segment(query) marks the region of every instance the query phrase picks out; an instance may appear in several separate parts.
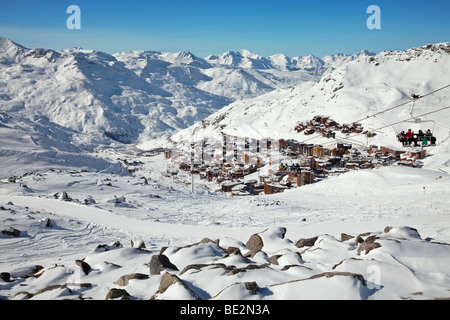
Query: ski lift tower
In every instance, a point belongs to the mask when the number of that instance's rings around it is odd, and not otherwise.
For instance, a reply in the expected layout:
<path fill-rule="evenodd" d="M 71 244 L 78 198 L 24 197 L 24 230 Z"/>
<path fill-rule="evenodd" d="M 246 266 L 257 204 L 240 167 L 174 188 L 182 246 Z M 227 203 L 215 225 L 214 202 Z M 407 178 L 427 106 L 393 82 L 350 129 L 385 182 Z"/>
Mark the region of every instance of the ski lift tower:
<path fill-rule="evenodd" d="M 411 95 L 412 105 L 410 109 L 410 114 L 413 119 L 413 114 L 412 114 L 414 110 L 415 104 L 415 102 L 421 98 L 421 96 L 419 95 L 413 94 Z"/>
<path fill-rule="evenodd" d="M 423 98 L 419 95 L 413 94 L 411 95 L 412 105 L 410 111 L 411 119 L 404 122 L 414 123 L 417 124 L 421 123 L 425 123 L 429 122 L 433 123 L 433 127 L 432 132 L 434 132 L 436 122 L 433 120 L 422 120 L 421 118 L 413 116 L 413 112 L 415 107 L 415 102 L 420 99 Z"/>

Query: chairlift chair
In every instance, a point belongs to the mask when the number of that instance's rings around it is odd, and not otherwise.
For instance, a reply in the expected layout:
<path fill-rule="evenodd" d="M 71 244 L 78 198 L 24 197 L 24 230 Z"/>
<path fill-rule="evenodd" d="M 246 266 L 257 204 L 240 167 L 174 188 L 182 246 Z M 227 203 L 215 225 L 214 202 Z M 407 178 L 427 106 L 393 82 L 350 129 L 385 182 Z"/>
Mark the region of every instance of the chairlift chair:
<path fill-rule="evenodd" d="M 422 119 L 418 117 L 414 117 L 413 113 L 414 111 L 416 101 L 420 99 L 421 97 L 420 95 L 412 94 L 410 99 L 412 103 L 410 110 L 410 114 L 411 118 L 407 120 L 402 121 L 402 123 L 411 123 L 415 124 L 428 123 L 433 123 L 433 128 L 432 126 L 431 132 L 433 135 L 435 128 L 436 122 L 433 120 L 422 120 Z M 399 133 L 399 128 L 401 124 L 399 124 L 399 125 L 395 131 L 397 136 Z"/>

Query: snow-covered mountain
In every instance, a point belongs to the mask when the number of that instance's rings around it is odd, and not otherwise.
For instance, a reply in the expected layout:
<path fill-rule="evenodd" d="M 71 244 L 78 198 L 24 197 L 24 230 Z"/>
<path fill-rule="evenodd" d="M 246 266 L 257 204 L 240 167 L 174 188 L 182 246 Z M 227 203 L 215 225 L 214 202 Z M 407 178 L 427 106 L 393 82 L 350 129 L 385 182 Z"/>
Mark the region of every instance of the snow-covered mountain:
<path fill-rule="evenodd" d="M 321 74 L 328 69 L 332 69 L 345 62 L 354 60 L 363 55 L 366 56 L 374 56 L 375 54 L 368 51 L 364 50 L 353 55 L 338 54 L 325 56 L 322 59 L 312 55 L 301 57 L 303 56 L 290 57 L 283 54 L 277 54 L 267 57 L 263 57 L 247 50 L 243 50 L 236 52 L 230 51 L 220 55 L 211 55 L 205 58 L 210 64 L 218 66 L 230 66 L 228 67 L 262 70 L 269 70 L 274 69 L 296 71 L 301 70 L 308 71 L 312 74 Z"/>
<path fill-rule="evenodd" d="M 3 136 L 27 136 L 22 149 L 41 150 L 40 155 L 57 150 L 64 152 L 79 152 L 93 149 L 97 146 L 121 143 L 152 145 L 145 142 L 175 134 L 172 139 L 177 142 L 193 135 L 216 135 L 222 130 L 233 135 L 250 136 L 256 134 L 275 135 L 302 140 L 294 129 L 300 121 L 309 121 L 315 114 L 324 114 L 341 123 L 345 123 L 362 118 L 408 99 L 411 93 L 424 94 L 446 84 L 449 72 L 448 44 L 439 44 L 398 52 L 383 52 L 376 55 L 366 51 L 350 55 L 337 54 L 320 59 L 313 56 L 291 58 L 281 54 L 263 57 L 246 50 L 199 58 L 189 52 L 165 53 L 150 51 L 130 51 L 112 55 L 98 51 L 73 48 L 59 52 L 42 49 L 28 49 L 5 38 L 0 38 L 0 107 Z M 363 125 L 368 131 L 402 119 L 409 115 L 409 105 L 393 114 L 385 113 Z M 442 95 L 433 95 L 417 104 L 416 112 L 441 106 Z M 384 131 L 374 137 L 395 143 L 395 130 Z M 448 136 L 448 128 L 439 125 L 436 130 L 439 142 Z M 7 148 L 2 154 L 18 153 Z"/>
<path fill-rule="evenodd" d="M 264 58 L 246 51 L 220 56 L 201 59 L 189 53 L 127 52 L 114 55 L 76 48 L 60 51 L 28 49 L 0 37 L 0 300 L 115 299 L 204 299 L 249 300 L 294 299 L 449 299 L 450 215 L 449 139 L 450 115 L 448 101 L 450 86 L 450 44 L 436 44 L 399 52 L 384 52 L 374 55 L 363 51 L 352 56 L 338 55 L 319 59 L 314 57 L 292 58 L 281 55 Z M 218 184 L 183 170 L 158 150 L 144 152 L 134 144 L 169 134 L 198 120 L 202 121 L 170 137 L 177 143 L 219 137 L 222 132 L 243 137 L 295 139 L 327 144 L 343 141 L 360 144 L 377 143 L 399 146 L 394 133 L 405 128 L 421 129 L 432 128 L 438 140 L 437 146 L 426 148 L 430 155 L 421 169 L 392 165 L 320 178 L 314 183 L 275 194 L 235 197 L 217 192 Z M 294 129 L 299 123 L 309 121 L 316 115 L 327 116 L 342 124 L 358 120 L 364 128 L 376 134 L 373 138 L 336 132 L 336 140 L 316 134 L 306 136 Z M 425 96 L 413 105 L 409 100 L 412 93 Z M 259 180 L 260 170 L 244 178 Z M 170 308 L 176 318 L 184 311 Z"/>
<path fill-rule="evenodd" d="M 363 51 L 351 57 L 343 56 L 328 57 L 321 62 L 334 63 L 336 67 L 327 69 L 318 82 L 304 82 L 292 89 L 281 89 L 250 99 L 235 102 L 208 117 L 201 122 L 174 135 L 171 139 L 177 143 L 184 141 L 199 141 L 206 137 L 222 140 L 222 132 L 231 136 L 258 138 L 275 138 L 292 139 L 320 144 L 328 144 L 344 141 L 365 145 L 371 143 L 400 147 L 395 135 L 400 131 L 412 128 L 414 131 L 432 129 L 440 143 L 444 154 L 450 150 L 448 140 L 450 125 L 450 109 L 422 116 L 420 124 L 416 117 L 448 106 L 448 99 L 450 88 L 443 89 L 416 101 L 412 111 L 411 94 L 425 95 L 450 84 L 450 44 L 442 43 L 415 48 L 399 52 L 386 51 L 375 55 Z M 368 140 L 365 134 L 349 138 L 346 134 L 338 134 L 335 139 L 324 138 L 318 133 L 308 136 L 294 130 L 299 123 L 311 121 L 315 115 L 327 116 L 341 124 L 349 124 L 359 120 L 365 131 L 373 131 L 377 134 Z M 401 104 L 406 104 L 386 112 L 381 112 Z"/>
<path fill-rule="evenodd" d="M 101 52 L 76 48 L 59 51 L 40 49 L 28 49 L 5 38 L 0 38 L 0 85 L 1 111 L 7 113 L 22 114 L 27 120 L 34 116 L 45 117 L 51 122 L 78 132 L 83 138 L 72 137 L 74 143 L 82 141 L 85 147 L 87 141 L 92 139 L 95 144 L 108 138 L 125 143 L 132 143 L 168 135 L 176 131 L 190 126 L 223 107 L 239 99 L 250 98 L 281 88 L 291 87 L 305 81 L 315 81 L 323 70 L 312 71 L 316 66 L 307 65 L 292 67 L 292 62 L 285 66 L 272 63 L 273 58 L 263 58 L 244 50 L 239 53 L 226 53 L 215 60 L 212 56 L 202 60 L 189 52 L 165 53 L 150 51 L 140 51 L 124 52 L 113 55 Z"/>

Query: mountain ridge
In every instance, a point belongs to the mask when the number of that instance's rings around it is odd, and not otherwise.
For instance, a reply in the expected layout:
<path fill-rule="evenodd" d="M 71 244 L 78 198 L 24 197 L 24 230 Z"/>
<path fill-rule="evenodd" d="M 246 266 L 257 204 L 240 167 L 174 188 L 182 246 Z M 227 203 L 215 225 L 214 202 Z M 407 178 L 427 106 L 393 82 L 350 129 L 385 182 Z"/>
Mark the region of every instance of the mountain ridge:
<path fill-rule="evenodd" d="M 397 148 L 401 148 L 397 139 L 398 131 L 411 128 L 415 131 L 433 129 L 440 144 L 431 151 L 445 155 L 450 151 L 449 134 L 450 112 L 433 113 L 449 106 L 445 102 L 450 93 L 450 43 L 440 43 L 401 51 L 384 51 L 376 55 L 368 55 L 363 52 L 356 58 L 333 69 L 328 69 L 318 81 L 309 83 L 290 89 L 277 90 L 254 98 L 232 103 L 206 118 L 200 123 L 174 134 L 171 138 L 176 147 L 187 142 L 208 140 L 221 142 L 223 134 L 233 137 L 261 139 L 293 139 L 298 141 L 325 145 L 331 147 L 339 141 L 349 142 L 361 146 L 366 146 L 370 143 Z M 329 117 L 339 123 L 344 124 L 361 121 L 365 131 L 374 131 L 375 135 L 368 140 L 364 134 L 354 136 L 338 133 L 335 139 L 324 137 L 317 132 L 309 137 L 294 130 L 299 123 L 311 121 L 315 116 Z M 417 101 L 413 110 L 411 94 L 428 95 L 423 99 Z M 448 161 L 433 164 L 433 168 L 445 168 L 449 165 Z M 398 105 L 404 106 L 388 112 L 383 111 Z M 441 88 L 448 88 L 431 95 L 428 94 Z M 418 115 L 430 114 L 430 115 L 417 118 Z"/>
<path fill-rule="evenodd" d="M 70 134 L 64 136 L 68 143 L 81 150 L 94 150 L 98 145 L 132 144 L 142 146 L 148 141 L 167 138 L 209 120 L 208 117 L 216 118 L 231 108 L 242 108 L 243 113 L 251 114 L 251 104 L 256 103 L 256 108 L 267 109 L 260 101 L 272 97 L 276 100 L 289 100 L 291 93 L 310 96 L 300 101 L 300 105 L 308 104 L 319 112 L 331 101 L 336 103 L 335 95 L 339 96 L 357 81 L 359 87 L 367 79 L 367 86 L 379 87 L 379 83 L 373 83 L 367 73 L 388 58 L 392 63 L 392 70 L 385 71 L 392 74 L 398 66 L 397 80 L 402 78 L 402 72 L 409 72 L 406 65 L 399 63 L 420 58 L 423 53 L 447 56 L 448 44 L 433 44 L 401 51 L 386 51 L 376 54 L 363 50 L 352 55 L 339 54 L 327 56 L 322 59 L 312 56 L 291 58 L 281 54 L 263 57 L 244 49 L 238 52 L 229 51 L 221 55 L 200 58 L 188 51 L 169 53 L 154 51 L 131 51 L 112 54 L 79 48 L 70 48 L 59 51 L 44 49 L 28 49 L 6 38 L 0 38 L 0 112 L 6 115 L 15 114 L 7 124 L 13 128 L 32 126 L 34 119 L 45 118 L 48 124 L 66 128 Z M 357 69 L 350 78 L 342 76 L 349 66 L 361 64 L 368 68 Z M 221 63 L 221 58 L 227 56 L 239 57 L 238 66 Z M 404 98 L 410 95 L 406 91 L 420 91 L 412 87 L 400 92 L 393 90 L 392 94 Z M 56 129 L 45 134 L 55 142 L 59 138 Z M 426 82 L 427 89 L 431 90 L 435 86 Z M 327 99 L 319 99 L 325 92 Z M 272 101 L 275 106 L 281 103 Z"/>
<path fill-rule="evenodd" d="M 271 66 L 271 69 L 246 68 L 215 65 L 189 52 L 165 53 L 154 51 L 133 51 L 117 53 L 113 55 L 99 51 L 79 48 L 70 48 L 59 51 L 38 48 L 28 49 L 6 38 L 0 38 L 0 71 L 5 81 L 1 81 L 2 112 L 23 111 L 25 118 L 30 114 L 43 115 L 56 124 L 91 135 L 96 135 L 94 145 L 100 140 L 107 144 L 109 138 L 124 143 L 138 142 L 143 139 L 151 139 L 169 135 L 178 130 L 186 128 L 217 110 L 237 100 L 257 96 L 274 90 L 280 87 L 291 87 L 300 82 L 317 80 L 317 76 L 308 68 L 294 71 L 280 70 Z M 242 53 L 247 57 L 259 59 L 255 54 L 243 50 Z"/>

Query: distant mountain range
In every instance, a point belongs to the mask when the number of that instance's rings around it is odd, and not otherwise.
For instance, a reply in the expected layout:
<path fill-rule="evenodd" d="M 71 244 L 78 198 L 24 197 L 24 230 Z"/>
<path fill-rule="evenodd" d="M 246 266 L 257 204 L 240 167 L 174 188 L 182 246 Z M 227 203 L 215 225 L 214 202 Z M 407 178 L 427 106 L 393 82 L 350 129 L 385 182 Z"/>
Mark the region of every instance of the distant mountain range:
<path fill-rule="evenodd" d="M 133 143 L 169 135 L 181 129 L 187 128 L 225 106 L 237 100 L 255 97 L 282 88 L 290 88 L 309 81 L 317 81 L 324 72 L 368 52 L 362 52 L 353 56 L 337 55 L 320 59 L 312 56 L 291 58 L 281 54 L 266 58 L 245 50 L 200 58 L 189 52 L 165 53 L 150 51 L 133 51 L 111 54 L 78 48 L 66 49 L 60 52 L 43 49 L 28 49 L 5 38 L 0 38 L 0 90 L 1 112 L 18 114 L 22 113 L 24 118 L 45 117 L 50 122 L 90 136 L 72 140 L 85 144 L 94 138 L 94 144 L 110 139 L 126 143 Z"/>
<path fill-rule="evenodd" d="M 397 52 L 386 51 L 378 54 L 362 51 L 352 55 L 337 54 L 319 58 L 312 56 L 291 58 L 281 54 L 263 57 L 246 50 L 199 58 L 189 52 L 167 53 L 151 51 L 129 51 L 112 55 L 102 52 L 77 48 L 66 49 L 59 52 L 45 49 L 28 49 L 5 38 L 0 38 L 0 128 L 2 135 L 0 155 L 12 161 L 33 161 L 19 153 L 18 149 L 32 151 L 35 158 L 55 159 L 55 152 L 78 153 L 93 151 L 99 146 L 130 144 L 145 148 L 154 145 L 155 139 L 170 139 L 177 142 L 207 133 L 212 135 L 224 130 L 231 134 L 250 135 L 265 128 L 288 137 L 298 137 L 293 130 L 297 121 L 307 121 L 313 114 L 322 113 L 335 117 L 337 121 L 344 122 L 359 118 L 408 98 L 414 92 L 421 94 L 450 82 L 449 44 L 438 44 Z"/>

